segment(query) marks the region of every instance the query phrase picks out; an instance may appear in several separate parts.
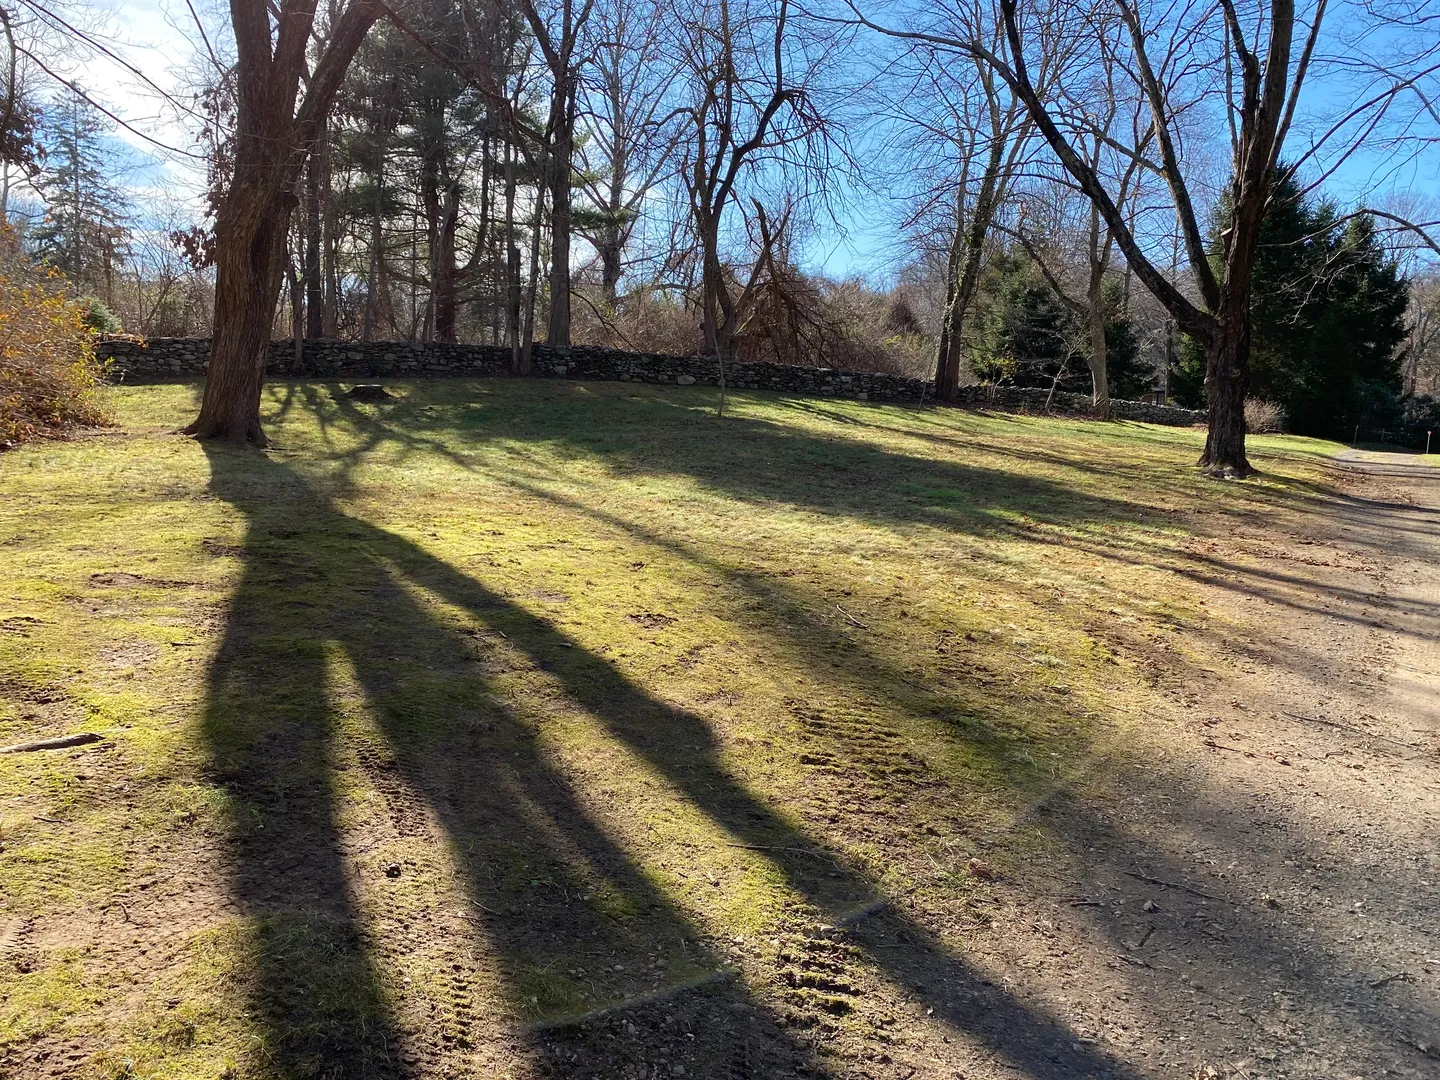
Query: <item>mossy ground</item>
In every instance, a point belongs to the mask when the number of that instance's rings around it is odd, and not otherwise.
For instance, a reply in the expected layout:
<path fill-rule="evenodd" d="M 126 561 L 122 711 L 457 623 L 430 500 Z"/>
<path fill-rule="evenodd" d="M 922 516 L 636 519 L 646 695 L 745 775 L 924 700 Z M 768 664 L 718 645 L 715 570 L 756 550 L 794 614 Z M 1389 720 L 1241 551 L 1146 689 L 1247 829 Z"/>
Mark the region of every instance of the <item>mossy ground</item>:
<path fill-rule="evenodd" d="M 966 930 L 985 921 L 987 882 L 1053 843 L 1025 810 L 1146 719 L 1152 651 L 1197 655 L 1234 632 L 1199 604 L 1186 582 L 1227 568 L 1183 555 L 1251 517 L 1298 505 L 1325 485 L 1332 445 L 1284 437 L 1251 440 L 1260 478 L 1243 484 L 1208 482 L 1194 468 L 1201 432 L 732 393 L 724 421 L 706 390 L 500 380 L 391 384 L 393 402 L 355 405 L 332 384 L 285 383 L 266 390 L 267 453 L 203 446 L 171 433 L 197 405 L 194 385 L 109 390 L 117 429 L 0 456 L 0 744 L 84 729 L 106 736 L 91 748 L 0 757 L 0 1073 L 168 1077 L 568 1074 L 548 1053 L 604 1071 L 603 1046 L 555 1051 L 536 1036 L 585 1014 L 697 982 L 751 1012 L 751 1074 L 782 1058 L 822 1072 L 837 1047 L 883 1044 L 890 999 L 907 980 L 906 949 L 818 956 L 815 931 L 887 900 L 913 946 L 962 955 Z M 736 1049 L 730 1036 L 691 1028 L 677 1005 L 655 1027 L 664 1058 L 705 1076 Z"/>

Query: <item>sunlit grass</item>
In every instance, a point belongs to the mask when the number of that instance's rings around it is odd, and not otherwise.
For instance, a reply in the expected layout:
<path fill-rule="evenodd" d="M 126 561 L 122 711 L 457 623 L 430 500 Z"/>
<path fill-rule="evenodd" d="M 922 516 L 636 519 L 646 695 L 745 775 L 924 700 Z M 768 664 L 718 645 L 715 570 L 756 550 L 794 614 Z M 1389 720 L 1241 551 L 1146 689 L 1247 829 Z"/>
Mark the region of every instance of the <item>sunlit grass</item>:
<path fill-rule="evenodd" d="M 1183 655 L 1226 633 L 1187 589 L 1186 546 L 1302 500 L 1325 480 L 1334 445 L 1285 437 L 1253 440 L 1261 478 L 1241 485 L 1204 481 L 1195 469 L 1200 431 L 733 394 L 722 422 L 707 390 L 502 380 L 394 384 L 392 403 L 353 405 L 333 385 L 281 384 L 267 390 L 268 454 L 204 448 L 171 433 L 195 405 L 193 386 L 119 388 L 109 393 L 117 430 L 0 456 L 0 743 L 82 729 L 106 735 L 94 749 L 0 759 L 0 928 L 30 927 L 0 959 L 0 1071 L 46 1039 L 75 1043 L 117 1075 L 279 1075 L 348 1060 L 356 1076 L 403 1051 L 437 1061 L 482 1056 L 486 1034 L 592 1010 L 736 966 L 757 1000 L 779 992 L 725 948 L 900 897 L 917 913 L 956 910 L 976 899 L 975 854 L 1001 866 L 1045 848 L 1024 810 L 1147 714 L 1145 650 L 1158 641 Z M 129 979 L 166 988 L 98 1000 L 95 989 Z"/>

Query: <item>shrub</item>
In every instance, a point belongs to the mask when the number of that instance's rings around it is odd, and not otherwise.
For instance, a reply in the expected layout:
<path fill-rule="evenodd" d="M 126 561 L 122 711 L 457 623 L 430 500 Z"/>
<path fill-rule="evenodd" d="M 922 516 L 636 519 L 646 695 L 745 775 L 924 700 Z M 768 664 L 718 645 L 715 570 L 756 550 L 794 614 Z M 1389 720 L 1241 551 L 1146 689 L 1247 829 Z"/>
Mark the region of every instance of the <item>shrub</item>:
<path fill-rule="evenodd" d="M 1286 418 L 1282 409 L 1275 403 L 1252 397 L 1245 400 L 1244 411 L 1247 432 L 1254 434 L 1263 434 L 1280 433 L 1284 431 Z"/>
<path fill-rule="evenodd" d="M 64 279 L 54 272 L 38 272 L 27 276 L 23 267 L 0 268 L 0 448 L 6 448 L 26 439 L 58 436 L 74 425 L 99 425 L 107 422 L 93 391 L 104 370 L 93 352 L 93 335 L 86 322 L 91 315 L 89 303 L 68 298 Z"/>
<path fill-rule="evenodd" d="M 120 320 L 99 297 L 81 297 L 76 303 L 83 309 L 83 321 L 87 328 L 98 334 L 112 334 L 121 331 L 122 325 Z"/>

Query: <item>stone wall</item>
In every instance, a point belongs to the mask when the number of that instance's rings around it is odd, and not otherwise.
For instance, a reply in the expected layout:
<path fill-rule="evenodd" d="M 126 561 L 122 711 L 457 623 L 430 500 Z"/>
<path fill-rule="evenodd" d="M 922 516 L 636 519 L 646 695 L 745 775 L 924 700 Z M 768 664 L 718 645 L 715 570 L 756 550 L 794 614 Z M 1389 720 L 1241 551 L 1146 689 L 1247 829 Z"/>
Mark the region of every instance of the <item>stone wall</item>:
<path fill-rule="evenodd" d="M 331 378 L 349 380 L 382 377 L 414 378 L 497 376 L 508 373 L 510 355 L 507 347 L 445 343 L 305 341 L 302 360 L 297 364 L 292 340 L 272 341 L 267 373 L 270 378 Z M 533 355 L 535 376 L 690 385 L 718 385 L 718 369 L 714 359 L 632 352 L 595 346 L 551 347 L 537 343 Z M 727 363 L 725 373 L 727 387 L 879 401 L 912 402 L 932 398 L 933 383 L 900 376 L 761 363 Z M 97 354 L 110 362 L 114 381 L 139 382 L 202 376 L 209 362 L 209 339 L 155 338 L 143 342 L 127 338 L 106 338 L 97 343 Z M 962 406 L 1034 412 L 1044 411 L 1047 392 L 1039 389 L 973 386 L 962 388 Z M 1182 426 L 1204 422 L 1204 415 L 1190 410 L 1115 400 L 1111 413 L 1116 418 Z M 1050 411 L 1073 415 L 1089 415 L 1090 403 L 1084 395 L 1056 393 Z"/>

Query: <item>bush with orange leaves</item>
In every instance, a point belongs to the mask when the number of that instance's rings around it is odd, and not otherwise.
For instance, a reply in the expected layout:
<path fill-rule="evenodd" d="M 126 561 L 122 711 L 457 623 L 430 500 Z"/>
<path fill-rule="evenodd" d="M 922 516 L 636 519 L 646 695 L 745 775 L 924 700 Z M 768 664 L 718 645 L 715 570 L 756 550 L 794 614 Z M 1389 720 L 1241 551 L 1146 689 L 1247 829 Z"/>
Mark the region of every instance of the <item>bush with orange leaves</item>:
<path fill-rule="evenodd" d="M 93 392 L 105 369 L 94 354 L 93 333 L 86 323 L 87 306 L 69 297 L 67 282 L 59 273 L 27 267 L 20 260 L 6 259 L 0 266 L 0 450 L 28 439 L 61 436 L 76 426 L 104 424 L 108 421 Z"/>

